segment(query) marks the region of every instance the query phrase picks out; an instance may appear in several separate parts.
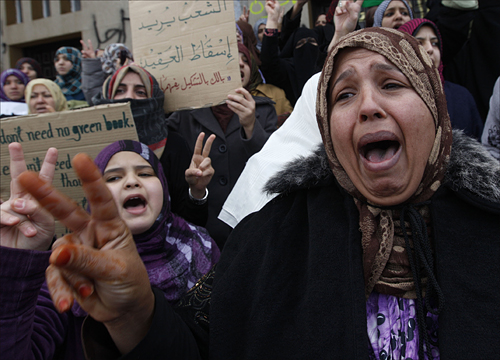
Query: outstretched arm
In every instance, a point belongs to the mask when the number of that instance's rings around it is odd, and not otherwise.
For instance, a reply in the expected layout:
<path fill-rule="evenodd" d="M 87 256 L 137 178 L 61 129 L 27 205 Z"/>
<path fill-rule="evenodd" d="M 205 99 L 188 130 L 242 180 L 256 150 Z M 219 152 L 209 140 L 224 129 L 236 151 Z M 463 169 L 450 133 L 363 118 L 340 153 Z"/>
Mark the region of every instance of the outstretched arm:
<path fill-rule="evenodd" d="M 96 320 L 101 322 L 105 325 L 119 350 L 124 353 L 129 351 L 138 344 L 148 331 L 154 307 L 154 297 L 145 267 L 137 252 L 133 238 L 125 223 L 120 218 L 113 198 L 93 161 L 87 155 L 79 154 L 73 160 L 72 164 L 81 181 L 92 211 L 91 216 L 75 202 L 60 193 L 32 172 L 24 172 L 19 177 L 20 184 L 39 201 L 41 205 L 73 232 L 60 239 L 54 244 L 54 248 L 46 274 L 50 292 L 56 308 L 61 312 L 68 311 L 74 299 Z"/>

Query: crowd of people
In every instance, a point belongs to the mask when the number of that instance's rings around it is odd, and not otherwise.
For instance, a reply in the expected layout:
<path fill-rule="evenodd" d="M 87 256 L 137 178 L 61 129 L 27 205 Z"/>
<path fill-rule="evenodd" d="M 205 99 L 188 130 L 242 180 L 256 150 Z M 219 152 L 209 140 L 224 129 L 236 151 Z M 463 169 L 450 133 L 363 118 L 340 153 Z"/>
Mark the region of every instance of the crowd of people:
<path fill-rule="evenodd" d="M 500 329 L 500 236 L 500 71 L 497 46 L 478 50 L 485 29 L 495 29 L 500 42 L 500 6 L 489 0 L 472 1 L 465 9 L 455 1 L 427 1 L 429 13 L 414 12 L 415 0 L 333 0 L 327 12 L 318 15 L 310 28 L 301 25 L 302 11 L 308 0 L 297 0 L 286 14 L 278 0 L 265 0 L 266 17 L 250 25 L 246 8 L 235 25 L 242 85 L 219 106 L 165 113 L 164 104 L 168 99 L 154 76 L 134 62 L 132 51 L 123 44 L 109 44 L 103 51 L 82 40 L 82 50 L 64 46 L 55 53 L 56 80 L 41 78 L 41 65 L 32 58 L 22 58 L 0 75 L 1 117 L 71 111 L 84 107 L 129 102 L 139 141 L 123 139 L 106 146 L 94 159 L 79 153 L 72 162 L 90 206 L 84 209 L 51 186 L 59 151 L 49 148 L 39 173 L 28 172 L 21 143 L 9 143 L 11 187 L 9 199 L 2 199 L 0 227 L 0 354 L 7 359 L 226 359 L 465 359 L 471 356 L 493 360 L 500 352 L 497 334 Z M 55 239 L 56 219 L 73 232 Z"/>

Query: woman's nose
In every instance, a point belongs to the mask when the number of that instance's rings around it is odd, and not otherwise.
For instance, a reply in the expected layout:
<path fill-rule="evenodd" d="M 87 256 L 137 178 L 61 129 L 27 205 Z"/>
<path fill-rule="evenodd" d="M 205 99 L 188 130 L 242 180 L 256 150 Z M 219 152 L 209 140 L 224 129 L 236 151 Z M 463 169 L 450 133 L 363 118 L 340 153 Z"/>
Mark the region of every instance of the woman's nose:
<path fill-rule="evenodd" d="M 133 188 L 139 188 L 140 186 L 140 181 L 136 178 L 138 177 L 134 176 L 130 175 L 131 176 L 127 176 L 125 183 L 125 187 L 128 189 Z"/>
<path fill-rule="evenodd" d="M 433 48 L 432 44 L 428 43 L 427 42 L 425 48 L 427 53 L 430 55 L 434 54 L 433 53 Z"/>
<path fill-rule="evenodd" d="M 361 90 L 359 95 L 361 103 L 359 105 L 359 120 L 365 122 L 363 121 L 385 118 L 387 115 L 382 105 L 381 100 L 378 95 L 377 91 L 373 89 L 364 89 L 366 90 Z"/>

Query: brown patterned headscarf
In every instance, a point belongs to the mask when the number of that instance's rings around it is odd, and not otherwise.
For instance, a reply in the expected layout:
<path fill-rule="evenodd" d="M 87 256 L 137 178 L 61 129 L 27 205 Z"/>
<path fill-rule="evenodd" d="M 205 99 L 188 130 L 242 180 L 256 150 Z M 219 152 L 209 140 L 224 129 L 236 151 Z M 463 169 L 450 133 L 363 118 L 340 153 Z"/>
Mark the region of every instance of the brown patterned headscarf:
<path fill-rule="evenodd" d="M 360 214 L 360 227 L 362 234 L 363 257 L 366 298 L 374 290 L 378 292 L 408 298 L 421 298 L 430 282 L 438 288 L 433 272 L 433 263 L 430 242 L 430 219 L 427 202 L 439 187 L 444 176 L 451 149 L 452 137 L 451 126 L 447 110 L 445 95 L 439 75 L 427 53 L 412 36 L 389 28 L 369 28 L 354 32 L 342 38 L 331 51 L 326 61 L 319 81 L 317 99 L 317 119 L 331 168 L 339 184 L 354 198 Z M 435 140 L 421 181 L 416 191 L 403 205 L 391 207 L 383 207 L 368 203 L 367 199 L 357 190 L 338 160 L 333 147 L 330 131 L 329 104 L 331 100 L 328 95 L 335 60 L 340 50 L 345 48 L 363 48 L 381 54 L 397 67 L 408 79 L 431 113 L 435 124 Z M 412 249 L 417 246 L 423 246 L 429 255 L 427 259 L 416 259 Z M 423 268 L 423 274 L 420 278 L 420 272 Z"/>

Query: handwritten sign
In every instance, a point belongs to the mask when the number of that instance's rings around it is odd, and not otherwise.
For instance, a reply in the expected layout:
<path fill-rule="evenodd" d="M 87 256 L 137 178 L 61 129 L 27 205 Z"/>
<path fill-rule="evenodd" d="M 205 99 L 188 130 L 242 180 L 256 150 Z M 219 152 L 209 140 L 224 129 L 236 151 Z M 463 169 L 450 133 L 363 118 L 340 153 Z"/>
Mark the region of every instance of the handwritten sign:
<path fill-rule="evenodd" d="M 129 1 L 129 9 L 132 32 L 132 39 L 135 61 L 155 76 L 165 94 L 165 111 L 170 112 L 185 109 L 192 109 L 212 106 L 223 103 L 229 93 L 233 93 L 236 88 L 241 87 L 241 80 L 233 5 L 232 0 L 202 1 L 195 0 L 183 1 L 144 1 Z"/>
<path fill-rule="evenodd" d="M 1 198 L 5 200 L 9 199 L 10 193 L 10 162 L 8 144 L 18 142 L 22 145 L 28 170 L 39 172 L 48 147 L 56 147 L 59 152 L 53 182 L 53 186 L 66 195 L 78 202 L 83 208 L 87 208 L 87 201 L 82 190 L 80 181 L 72 169 L 71 160 L 76 153 L 85 152 L 93 158 L 106 146 L 116 141 L 125 139 L 138 140 L 134 122 L 131 112 L 129 103 L 121 104 L 103 105 L 84 109 L 46 114 L 22 116 L 2 119 L 0 123 L 0 182 Z M 56 232 L 58 238 L 69 231 L 63 226 L 57 223 Z"/>

